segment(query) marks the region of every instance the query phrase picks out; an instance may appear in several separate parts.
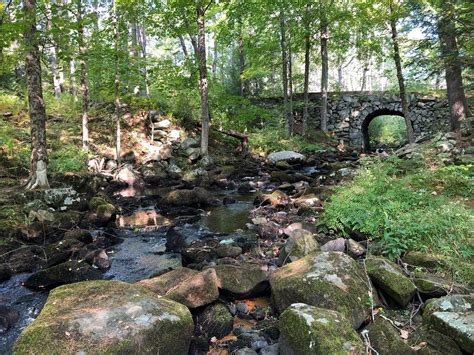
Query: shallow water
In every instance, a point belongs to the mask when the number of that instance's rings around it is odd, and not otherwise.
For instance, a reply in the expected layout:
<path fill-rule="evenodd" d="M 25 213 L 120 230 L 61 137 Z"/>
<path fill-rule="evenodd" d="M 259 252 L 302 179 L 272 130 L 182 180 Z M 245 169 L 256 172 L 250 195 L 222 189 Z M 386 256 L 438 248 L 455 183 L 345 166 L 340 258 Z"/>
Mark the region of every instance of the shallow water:
<path fill-rule="evenodd" d="M 46 301 L 49 292 L 37 292 L 31 291 L 21 285 L 21 282 L 25 280 L 30 274 L 23 273 L 15 275 L 9 280 L 0 284 L 0 304 L 12 307 L 20 313 L 20 320 L 10 329 L 4 334 L 0 334 L 0 354 L 4 355 L 8 355 L 12 353 L 12 347 L 16 339 L 23 329 L 36 318 Z"/>

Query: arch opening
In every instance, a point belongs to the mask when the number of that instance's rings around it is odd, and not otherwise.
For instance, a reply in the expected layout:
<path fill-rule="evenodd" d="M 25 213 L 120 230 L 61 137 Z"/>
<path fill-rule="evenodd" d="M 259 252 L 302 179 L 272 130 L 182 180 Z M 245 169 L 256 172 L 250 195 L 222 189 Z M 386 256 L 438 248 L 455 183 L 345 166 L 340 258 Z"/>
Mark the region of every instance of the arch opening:
<path fill-rule="evenodd" d="M 382 146 L 398 146 L 404 144 L 407 139 L 406 134 L 406 126 L 403 114 L 399 111 L 387 109 L 381 109 L 368 114 L 362 123 L 361 129 L 362 133 L 363 147 L 364 151 L 369 152 L 373 149 Z"/>

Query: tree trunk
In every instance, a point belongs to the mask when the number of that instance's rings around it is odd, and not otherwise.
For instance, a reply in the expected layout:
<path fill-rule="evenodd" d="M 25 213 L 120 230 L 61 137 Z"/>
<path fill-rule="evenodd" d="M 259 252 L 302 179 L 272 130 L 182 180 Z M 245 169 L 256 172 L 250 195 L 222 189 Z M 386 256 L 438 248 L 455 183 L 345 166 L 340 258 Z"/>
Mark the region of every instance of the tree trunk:
<path fill-rule="evenodd" d="M 187 59 L 188 55 L 188 53 L 185 41 L 183 36 L 182 35 L 178 35 L 178 36 L 180 43 L 185 59 Z"/>
<path fill-rule="evenodd" d="M 293 61 L 292 59 L 291 38 L 291 31 L 289 31 L 288 50 L 288 79 L 289 101 L 289 109 L 288 107 L 290 118 L 290 135 L 293 135 L 294 125 L 293 101 L 293 73 L 292 69 L 293 69 L 292 65 Z"/>
<path fill-rule="evenodd" d="M 321 130 L 327 133 L 328 119 L 328 114 L 327 110 L 328 102 L 328 88 L 329 70 L 327 42 L 328 42 L 328 26 L 325 14 L 324 13 L 325 9 L 323 8 L 321 12 L 320 44 L 322 69 L 321 76 L 321 97 L 320 118 Z"/>
<path fill-rule="evenodd" d="M 114 92 L 116 131 L 116 145 L 115 158 L 120 165 L 121 159 L 121 121 L 119 88 L 120 83 L 119 60 L 119 31 L 118 12 L 117 7 L 116 0 L 113 0 L 113 12 L 114 50 L 115 72 L 114 88 Z"/>
<path fill-rule="evenodd" d="M 201 153 L 204 157 L 208 155 L 209 123 L 208 89 L 207 74 L 206 54 L 205 31 L 205 8 L 203 2 L 199 1 L 196 7 L 198 32 L 197 51 L 197 55 L 199 70 L 199 84 L 201 104 Z"/>
<path fill-rule="evenodd" d="M 450 108 L 451 117 L 450 124 L 453 131 L 460 128 L 460 123 L 470 116 L 469 108 L 466 100 L 462 77 L 462 69 L 460 61 L 456 35 L 456 18 L 453 0 L 441 0 L 441 6 L 442 10 L 441 15 L 438 20 L 438 33 L 441 45 L 441 52 L 444 63 L 447 88 L 448 103 Z"/>
<path fill-rule="evenodd" d="M 242 27 L 240 28 L 239 43 L 239 77 L 240 95 L 242 98 L 245 94 L 245 82 L 243 78 L 245 67 L 245 59 L 244 46 L 244 42 L 242 34 Z"/>
<path fill-rule="evenodd" d="M 218 57 L 218 50 L 217 41 L 215 37 L 214 39 L 213 55 L 212 70 L 212 75 L 214 79 L 214 81 L 217 77 L 217 73 Z"/>
<path fill-rule="evenodd" d="M 27 23 L 24 34 L 26 59 L 25 63 L 28 93 L 29 110 L 31 129 L 31 158 L 30 175 L 27 188 L 31 189 L 38 188 L 49 188 L 47 173 L 47 167 L 48 161 L 46 141 L 46 131 L 45 127 L 46 115 L 42 91 L 41 68 L 40 57 L 37 40 L 38 38 L 36 26 L 36 0 L 23 0 L 23 10 Z"/>
<path fill-rule="evenodd" d="M 292 127 L 291 116 L 289 110 L 288 84 L 288 54 L 286 40 L 286 31 L 285 16 L 283 11 L 280 11 L 279 18 L 280 16 L 280 41 L 282 56 L 282 76 L 283 88 L 284 110 L 284 116 L 287 133 L 290 136 L 292 131 Z"/>
<path fill-rule="evenodd" d="M 364 91 L 366 89 L 367 77 L 367 73 L 369 69 L 368 68 L 368 63 L 365 63 L 363 70 L 362 77 L 362 83 L 360 91 Z"/>
<path fill-rule="evenodd" d="M 81 109 L 82 113 L 82 143 L 84 152 L 89 150 L 89 141 L 88 118 L 88 110 L 89 102 L 88 95 L 87 72 L 87 68 L 85 58 L 85 54 L 86 50 L 85 46 L 84 31 L 83 17 L 82 0 L 77 0 L 77 11 L 76 15 L 77 19 L 79 56 L 80 70 L 80 84 L 82 99 Z"/>
<path fill-rule="evenodd" d="M 148 98 L 150 97 L 150 93 L 148 76 L 147 55 L 147 42 L 146 37 L 145 30 L 143 25 L 139 25 L 141 26 L 138 26 L 138 38 L 141 54 L 141 55 L 143 62 L 143 67 L 142 69 L 143 73 L 143 77 L 146 97 Z"/>
<path fill-rule="evenodd" d="M 390 21 L 392 36 L 394 55 L 394 59 L 396 66 L 401 102 L 402 106 L 402 110 L 405 120 L 406 124 L 407 136 L 409 143 L 414 143 L 414 134 L 409 112 L 407 96 L 406 94 L 404 81 L 401 63 L 400 51 L 399 50 L 398 37 L 396 25 L 396 20 L 395 16 L 392 2 L 390 2 Z"/>
<path fill-rule="evenodd" d="M 310 8 L 308 4 L 306 8 L 305 29 L 305 51 L 304 74 L 304 102 L 302 124 L 302 133 L 304 136 L 307 132 L 307 128 L 309 119 L 309 82 L 310 62 L 311 36 L 309 14 Z"/>
<path fill-rule="evenodd" d="M 51 66 L 51 71 L 53 80 L 53 84 L 54 94 L 56 98 L 59 98 L 61 93 L 61 87 L 60 80 L 58 72 L 57 57 L 57 50 L 55 41 L 54 37 L 51 33 L 52 29 L 52 20 L 51 20 L 53 16 L 51 8 L 51 2 L 46 0 L 45 4 L 46 8 L 47 24 L 47 29 L 50 33 L 49 38 L 51 45 L 49 52 L 49 58 Z"/>

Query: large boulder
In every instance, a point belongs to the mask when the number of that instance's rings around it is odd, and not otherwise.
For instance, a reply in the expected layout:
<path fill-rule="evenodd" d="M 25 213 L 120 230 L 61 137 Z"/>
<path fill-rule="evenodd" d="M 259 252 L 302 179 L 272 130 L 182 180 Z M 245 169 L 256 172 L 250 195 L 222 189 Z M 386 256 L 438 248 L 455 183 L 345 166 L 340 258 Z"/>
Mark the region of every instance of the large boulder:
<path fill-rule="evenodd" d="M 209 191 L 199 187 L 195 187 L 194 189 L 185 189 L 175 190 L 168 193 L 163 199 L 163 203 L 167 205 L 174 206 L 192 206 L 201 207 L 212 206 L 216 205 L 218 201 L 210 195 Z"/>
<path fill-rule="evenodd" d="M 223 293 L 235 298 L 243 298 L 255 296 L 267 290 L 268 288 L 268 276 L 266 272 L 262 270 L 257 266 L 249 265 L 231 265 L 222 264 L 213 267 L 216 272 L 219 284 L 219 289 L 221 289 Z"/>
<path fill-rule="evenodd" d="M 423 324 L 452 338 L 458 344 L 460 348 L 469 353 L 474 353 L 474 296 L 470 295 L 450 295 L 436 299 L 432 299 L 427 302 L 423 311 Z"/>
<path fill-rule="evenodd" d="M 51 292 L 47 302 L 37 319 L 24 330 L 14 345 L 14 354 L 125 354 L 129 353 L 152 354 L 187 354 L 190 341 L 194 326 L 191 314 L 186 307 L 178 303 L 157 295 L 143 287 L 117 281 L 90 281 L 59 287 Z"/>
<path fill-rule="evenodd" d="M 179 268 L 157 277 L 138 282 L 142 285 L 158 294 L 179 302 L 190 308 L 197 308 L 213 302 L 219 297 L 218 282 L 216 273 L 212 268 L 201 272 L 186 268 Z"/>
<path fill-rule="evenodd" d="M 280 151 L 278 152 L 274 152 L 269 154 L 267 158 L 269 162 L 273 163 L 274 164 L 280 161 L 285 161 L 291 163 L 296 162 L 294 163 L 303 162 L 306 160 L 306 157 L 302 154 L 292 151 Z"/>
<path fill-rule="evenodd" d="M 363 354 L 363 343 L 349 321 L 341 314 L 335 311 L 316 307 L 300 303 L 294 303 L 280 315 L 280 335 L 279 346 L 281 354 L 290 355 L 329 354 Z"/>
<path fill-rule="evenodd" d="M 61 285 L 90 280 L 97 280 L 102 278 L 102 273 L 85 262 L 69 261 L 46 269 L 41 270 L 29 276 L 24 282 L 24 286 L 36 290 L 48 290 Z"/>
<path fill-rule="evenodd" d="M 271 275 L 270 280 L 273 301 L 278 311 L 282 312 L 293 303 L 300 302 L 337 311 L 349 319 L 354 328 L 358 328 L 370 314 L 367 302 L 369 298 L 370 288 L 364 270 L 358 263 L 346 254 L 339 252 L 322 252 L 309 255 L 301 259 L 286 265 Z"/>
<path fill-rule="evenodd" d="M 419 348 L 416 354 L 423 355 L 443 355 L 447 354 L 454 355 L 462 355 L 462 353 L 455 341 L 446 335 L 439 332 L 435 330 L 423 325 L 417 329 L 415 333 L 410 337 L 413 341 L 413 345 Z"/>
<path fill-rule="evenodd" d="M 44 191 L 43 198 L 46 204 L 51 207 L 55 209 L 61 210 L 65 210 L 71 208 L 75 206 L 78 207 L 85 201 L 75 190 L 70 187 L 66 188 L 61 188 L 49 189 Z"/>
<path fill-rule="evenodd" d="M 377 257 L 371 256 L 365 260 L 367 272 L 374 284 L 402 307 L 405 307 L 410 301 L 416 293 L 416 286 L 408 277 L 404 275 L 401 269 L 394 263 L 382 257 Z"/>
<path fill-rule="evenodd" d="M 315 252 L 319 250 L 319 245 L 312 233 L 306 230 L 302 229 L 299 229 L 292 231 L 290 236 L 287 240 L 286 244 L 281 248 L 278 261 L 279 265 L 295 261 L 307 255 Z"/>

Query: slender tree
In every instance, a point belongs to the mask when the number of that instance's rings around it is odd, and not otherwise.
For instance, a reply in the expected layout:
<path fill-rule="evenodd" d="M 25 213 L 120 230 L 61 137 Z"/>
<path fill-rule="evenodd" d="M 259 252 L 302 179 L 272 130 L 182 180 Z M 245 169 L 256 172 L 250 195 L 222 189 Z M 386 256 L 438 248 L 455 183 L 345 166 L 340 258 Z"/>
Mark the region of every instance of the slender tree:
<path fill-rule="evenodd" d="M 85 59 L 86 52 L 86 48 L 84 34 L 83 11 L 82 0 L 76 0 L 77 10 L 76 8 L 77 28 L 77 36 L 79 53 L 80 73 L 80 87 L 82 98 L 81 108 L 82 116 L 82 144 L 84 152 L 89 150 L 89 137 L 88 120 L 89 92 L 87 80 L 87 74 L 86 57 Z"/>
<path fill-rule="evenodd" d="M 392 39 L 394 62 L 395 60 L 401 102 L 402 106 L 402 110 L 406 123 L 407 137 L 410 143 L 414 143 L 414 135 L 410 115 L 403 74 L 399 47 L 399 43 L 397 29 L 397 16 L 395 8 L 395 5 L 392 0 L 390 0 L 390 23 Z"/>
<path fill-rule="evenodd" d="M 309 85 L 310 63 L 311 39 L 311 29 L 310 16 L 311 8 L 310 4 L 307 4 L 305 9 L 304 24 L 304 38 L 305 48 L 304 71 L 304 104 L 303 108 L 302 129 L 302 135 L 306 134 L 309 118 Z"/>
<path fill-rule="evenodd" d="M 453 131 L 460 128 L 460 122 L 466 119 L 470 114 L 468 105 L 466 100 L 462 76 L 462 69 L 459 56 L 459 52 L 456 35 L 456 20 L 454 0 L 441 0 L 441 12 L 438 19 L 438 33 L 441 45 L 441 53 L 443 58 L 447 88 L 448 103 L 450 108 L 451 118 L 451 128 Z"/>
<path fill-rule="evenodd" d="M 328 120 L 328 113 L 327 109 L 328 103 L 328 92 L 329 70 L 328 45 L 328 24 L 326 11 L 327 11 L 324 1 L 320 1 L 320 41 L 321 63 L 321 96 L 320 119 L 321 131 L 327 132 Z"/>
<path fill-rule="evenodd" d="M 210 121 L 208 98 L 208 88 L 207 73 L 206 54 L 205 31 L 205 14 L 207 9 L 202 0 L 198 0 L 196 8 L 198 33 L 197 46 L 197 55 L 199 70 L 199 85 L 201 105 L 201 154 L 206 157 L 209 153 L 208 151 L 209 131 L 209 119 Z"/>
<path fill-rule="evenodd" d="M 120 85 L 119 56 L 119 24 L 117 4 L 117 0 L 113 0 L 113 15 L 113 27 L 114 49 L 115 78 L 114 83 L 114 95 L 115 111 L 116 135 L 115 134 L 116 141 L 116 145 L 115 158 L 120 164 L 121 158 L 121 107 L 119 91 Z"/>
<path fill-rule="evenodd" d="M 279 18 L 280 22 L 280 44 L 282 56 L 282 75 L 283 91 L 284 109 L 284 113 L 286 129 L 288 135 L 291 135 L 293 126 L 293 123 L 291 118 L 291 114 L 289 106 L 289 91 L 288 87 L 289 81 L 288 73 L 289 65 L 289 60 L 287 44 L 286 35 L 286 23 L 284 10 L 280 10 Z"/>
<path fill-rule="evenodd" d="M 23 7 L 24 15 L 27 22 L 24 35 L 26 59 L 25 60 L 28 94 L 29 110 L 31 129 L 31 158 L 30 175 L 27 188 L 31 189 L 38 188 L 49 188 L 47 173 L 47 169 L 48 159 L 46 141 L 46 131 L 45 127 L 46 115 L 42 89 L 41 64 L 38 43 L 36 24 L 36 0 L 23 0 Z"/>

